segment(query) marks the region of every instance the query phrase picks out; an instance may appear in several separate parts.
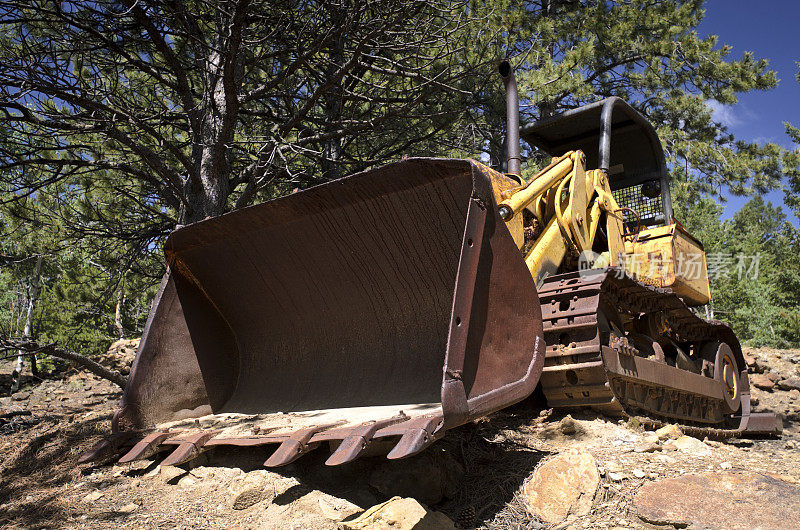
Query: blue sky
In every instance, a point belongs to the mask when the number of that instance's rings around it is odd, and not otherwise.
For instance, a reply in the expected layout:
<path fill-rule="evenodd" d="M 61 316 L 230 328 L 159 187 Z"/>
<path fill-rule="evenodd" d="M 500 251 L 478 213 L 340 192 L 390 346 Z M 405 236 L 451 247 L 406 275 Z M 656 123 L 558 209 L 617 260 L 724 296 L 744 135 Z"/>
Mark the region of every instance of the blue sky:
<path fill-rule="evenodd" d="M 745 140 L 776 143 L 787 148 L 796 148 L 785 133 L 784 120 L 800 127 L 800 86 L 795 78 L 798 68 L 795 63 L 800 60 L 800 46 L 797 41 L 800 30 L 800 0 L 766 0 L 759 2 L 748 0 L 709 0 L 706 4 L 706 17 L 697 30 L 700 35 L 719 35 L 719 42 L 733 46 L 731 58 L 740 58 L 745 51 L 752 51 L 756 57 L 769 59 L 771 69 L 776 71 L 780 80 L 778 87 L 772 90 L 741 95 L 738 104 L 733 106 L 717 107 L 714 116 L 727 125 L 737 137 Z M 724 217 L 729 217 L 746 202 L 748 198 L 728 196 Z M 764 197 L 776 204 L 783 204 L 783 191 L 774 191 Z M 785 206 L 784 210 L 795 225 L 799 226 L 798 220 Z"/>

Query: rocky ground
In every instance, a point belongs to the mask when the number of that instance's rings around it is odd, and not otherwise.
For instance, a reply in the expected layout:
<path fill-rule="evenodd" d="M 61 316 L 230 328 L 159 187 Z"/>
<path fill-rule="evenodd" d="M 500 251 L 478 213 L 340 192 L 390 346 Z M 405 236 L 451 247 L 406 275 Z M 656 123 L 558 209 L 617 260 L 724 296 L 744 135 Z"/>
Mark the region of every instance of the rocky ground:
<path fill-rule="evenodd" d="M 758 410 L 773 410 L 784 414 L 785 433 L 782 439 L 709 441 L 685 436 L 673 426 L 652 433 L 635 424 L 584 411 L 567 416 L 525 403 L 454 431 L 422 454 L 406 461 L 390 462 L 381 457 L 365 458 L 339 468 L 325 467 L 323 449 L 275 472 L 263 469 L 264 450 L 247 451 L 218 448 L 181 467 L 160 467 L 157 459 L 124 466 L 111 463 L 77 464 L 77 457 L 109 430 L 110 418 L 121 393 L 111 383 L 71 369 L 28 384 L 22 391 L 8 397 L 11 364 L 0 365 L 0 430 L 0 526 L 30 528 L 60 527 L 100 528 L 118 524 L 134 528 L 358 528 L 662 528 L 798 528 L 800 508 L 800 438 L 800 351 L 748 350 Z M 135 342 L 117 343 L 103 361 L 124 371 L 132 358 Z"/>

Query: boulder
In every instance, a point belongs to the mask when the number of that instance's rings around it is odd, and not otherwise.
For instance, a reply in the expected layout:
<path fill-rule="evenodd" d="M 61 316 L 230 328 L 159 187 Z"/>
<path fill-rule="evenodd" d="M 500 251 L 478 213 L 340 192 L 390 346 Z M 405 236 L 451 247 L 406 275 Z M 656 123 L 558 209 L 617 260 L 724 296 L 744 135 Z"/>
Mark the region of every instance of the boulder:
<path fill-rule="evenodd" d="M 750 380 L 751 384 L 757 388 L 768 391 L 772 391 L 774 387 L 774 382 L 763 374 L 756 374 L 751 376 Z"/>
<path fill-rule="evenodd" d="M 710 447 L 696 438 L 688 436 L 682 436 L 673 442 L 677 449 L 681 452 L 695 456 L 708 456 L 712 453 Z"/>
<path fill-rule="evenodd" d="M 777 387 L 782 390 L 788 391 L 795 390 L 800 391 L 800 378 L 796 377 L 792 377 L 780 380 L 777 384 Z"/>
<path fill-rule="evenodd" d="M 788 392 L 788 396 L 790 400 L 796 401 L 796 400 L 800 399 L 800 390 L 794 389 L 793 389 Z"/>
<path fill-rule="evenodd" d="M 164 483 L 177 483 L 177 478 L 183 476 L 186 472 L 185 470 L 175 466 L 166 466 L 160 466 L 160 470 L 159 474 Z"/>
<path fill-rule="evenodd" d="M 229 489 L 231 496 L 231 507 L 235 510 L 243 510 L 265 500 L 272 501 L 276 495 L 275 489 L 268 479 L 269 472 L 264 470 L 257 470 L 246 474 L 245 476 L 238 480 L 233 481 Z"/>
<path fill-rule="evenodd" d="M 547 522 L 553 523 L 564 519 L 571 514 L 585 516 L 590 512 L 595 494 L 599 484 L 600 477 L 596 461 L 590 453 L 582 450 L 569 450 L 548 460 L 538 467 L 524 485 L 522 492 L 527 510 L 532 514 Z"/>
<path fill-rule="evenodd" d="M 451 498 L 459 487 L 465 471 L 462 465 L 446 450 L 434 447 L 418 455 L 401 461 L 384 461 L 373 470 L 369 479 L 369 484 L 388 497 L 412 497 L 427 505 L 432 505 L 439 502 L 444 498 Z"/>
<path fill-rule="evenodd" d="M 431 511 L 414 499 L 409 498 L 394 497 L 388 501 L 370 508 L 354 519 L 340 523 L 340 527 L 345 530 L 381 530 L 390 528 L 394 530 L 454 530 L 455 526 L 449 518 L 440 512 Z"/>
<path fill-rule="evenodd" d="M 559 423 L 559 428 L 562 434 L 567 435 L 573 435 L 579 432 L 579 427 L 577 423 L 570 415 L 566 415 Z"/>
<path fill-rule="evenodd" d="M 683 432 L 678 426 L 673 424 L 665 425 L 654 432 L 658 437 L 659 440 L 674 440 L 679 438 L 683 436 Z"/>
<path fill-rule="evenodd" d="M 133 503 L 129 503 L 124 505 L 117 509 L 117 512 L 124 514 L 128 514 L 132 513 L 138 509 L 139 507 L 137 504 Z"/>
<path fill-rule="evenodd" d="M 724 471 L 677 477 L 643 484 L 638 490 L 634 498 L 633 505 L 640 518 L 649 523 L 659 525 L 689 526 L 699 528 L 786 528 L 794 524 L 796 514 L 800 512 L 800 488 L 783 480 L 753 472 L 728 470 Z"/>
<path fill-rule="evenodd" d="M 552 422 L 546 425 L 539 433 L 542 438 L 549 439 L 562 439 L 566 437 L 578 437 L 584 433 L 584 429 L 581 424 L 569 415 L 568 415 L 557 422 Z"/>
<path fill-rule="evenodd" d="M 139 345 L 140 339 L 121 339 L 113 343 L 108 349 L 106 353 L 101 356 L 98 360 L 101 364 L 121 373 L 123 375 L 128 375 L 137 350 Z"/>
<path fill-rule="evenodd" d="M 777 383 L 780 379 L 781 381 L 782 377 L 781 374 L 774 372 L 767 372 L 769 373 L 765 373 L 765 375 L 768 379 L 774 383 Z"/>
<path fill-rule="evenodd" d="M 21 391 L 23 392 L 17 392 L 15 393 L 11 396 L 12 400 L 17 401 L 23 401 L 29 399 L 31 396 L 31 392 L 25 391 Z"/>

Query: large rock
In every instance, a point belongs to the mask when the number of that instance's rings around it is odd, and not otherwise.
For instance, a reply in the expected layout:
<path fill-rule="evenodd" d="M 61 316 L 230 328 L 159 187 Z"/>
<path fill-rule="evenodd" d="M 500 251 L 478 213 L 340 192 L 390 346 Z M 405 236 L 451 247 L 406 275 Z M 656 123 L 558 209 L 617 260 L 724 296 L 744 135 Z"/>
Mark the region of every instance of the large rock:
<path fill-rule="evenodd" d="M 720 472 L 684 476 L 647 483 L 640 487 L 634 499 L 634 506 L 640 518 L 647 522 L 660 525 L 689 526 L 703 528 L 747 529 L 754 528 L 798 528 L 797 515 L 800 511 L 800 488 L 782 480 L 756 473 L 729 470 Z"/>
<path fill-rule="evenodd" d="M 569 514 L 586 515 L 590 512 L 595 494 L 599 484 L 600 477 L 596 461 L 590 453 L 582 450 L 571 450 L 553 457 L 537 468 L 524 485 L 523 494 L 528 511 L 543 520 L 549 522 L 555 522 L 565 519 Z"/>
<path fill-rule="evenodd" d="M 655 433 L 659 440 L 663 441 L 668 440 L 674 440 L 679 438 L 683 435 L 683 431 L 677 425 L 669 424 L 662 427 L 655 431 Z"/>
<path fill-rule="evenodd" d="M 353 520 L 341 522 L 340 527 L 346 530 L 381 530 L 385 529 L 398 530 L 455 530 L 455 526 L 449 518 L 440 512 L 430 511 L 414 499 L 395 497 L 388 501 L 370 508 Z"/>
<path fill-rule="evenodd" d="M 539 433 L 542 438 L 549 439 L 561 439 L 573 437 L 581 437 L 585 431 L 581 424 L 569 415 L 568 415 L 557 422 L 553 422 L 545 426 Z"/>
<path fill-rule="evenodd" d="M 175 466 L 166 466 L 159 466 L 159 475 L 164 483 L 177 483 L 178 478 L 183 476 L 187 472 L 183 469 Z"/>
<path fill-rule="evenodd" d="M 385 461 L 373 470 L 369 479 L 369 484 L 385 495 L 392 497 L 412 497 L 427 505 L 436 504 L 446 497 L 450 498 L 454 495 L 458 488 L 465 472 L 463 466 L 457 461 L 445 450 L 434 447 L 412 458 L 396 461 Z"/>
<path fill-rule="evenodd" d="M 233 481 L 230 487 L 231 499 L 231 507 L 235 510 L 243 510 L 252 506 L 257 503 L 267 500 L 271 502 L 275 498 L 276 494 L 275 487 L 270 483 L 269 476 L 269 472 L 265 470 L 257 470 L 246 474 L 245 476 L 238 480 Z"/>
<path fill-rule="evenodd" d="M 774 387 L 774 382 L 763 374 L 756 374 L 751 376 L 750 380 L 751 384 L 757 388 L 768 391 L 772 391 Z"/>
<path fill-rule="evenodd" d="M 113 343 L 104 355 L 98 360 L 103 364 L 125 375 L 129 374 L 131 365 L 133 361 L 140 342 L 139 338 L 133 339 L 121 339 Z"/>
<path fill-rule="evenodd" d="M 570 415 L 566 415 L 559 423 L 559 428 L 562 434 L 567 435 L 571 435 L 578 434 L 580 427 L 578 423 Z"/>
<path fill-rule="evenodd" d="M 703 442 L 690 436 L 682 436 L 673 442 L 678 450 L 684 453 L 695 456 L 708 456 L 712 453 L 710 447 Z"/>
<path fill-rule="evenodd" d="M 796 377 L 791 377 L 789 378 L 780 380 L 777 384 L 779 389 L 788 391 L 795 390 L 800 390 L 800 378 Z"/>

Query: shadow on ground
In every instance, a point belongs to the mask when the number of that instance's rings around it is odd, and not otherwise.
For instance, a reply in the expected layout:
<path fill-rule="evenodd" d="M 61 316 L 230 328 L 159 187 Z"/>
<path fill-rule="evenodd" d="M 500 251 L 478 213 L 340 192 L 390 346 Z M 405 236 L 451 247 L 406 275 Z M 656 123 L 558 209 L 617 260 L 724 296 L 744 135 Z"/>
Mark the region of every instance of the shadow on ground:
<path fill-rule="evenodd" d="M 399 461 L 388 461 L 382 456 L 363 458 L 342 466 L 330 467 L 323 464 L 331 453 L 325 448 L 321 448 L 284 467 L 273 470 L 279 474 L 297 479 L 299 483 L 275 498 L 272 503 L 280 505 L 290 504 L 312 490 L 317 490 L 349 501 L 364 508 L 388 500 L 389 496 L 380 492 L 370 484 L 370 477 L 377 468 L 401 471 L 406 468 L 419 472 L 421 461 L 429 460 L 432 452 L 450 454 L 464 469 L 464 474 L 456 483 L 448 497 L 430 507 L 443 512 L 466 527 L 483 526 L 502 516 L 501 511 L 509 509 L 508 505 L 521 507 L 515 498 L 523 483 L 546 453 L 515 442 L 501 433 L 522 429 L 538 420 L 540 409 L 523 406 L 496 414 L 491 417 L 453 430 L 422 454 Z M 263 469 L 263 463 L 270 454 L 262 448 L 248 449 L 218 447 L 203 465 L 234 467 L 247 471 Z M 525 514 L 515 513 L 515 519 L 518 523 Z M 533 527 L 539 527 L 538 523 L 531 521 Z"/>
<path fill-rule="evenodd" d="M 89 448 L 98 435 L 105 434 L 112 414 L 108 413 L 80 420 L 68 415 L 52 415 L 41 417 L 36 427 L 3 438 L 6 445 L 3 451 L 4 456 L 0 465 L 0 526 L 17 526 L 27 528 L 59 528 L 70 515 L 70 507 L 63 502 L 58 490 L 66 484 L 72 482 L 81 472 L 76 463 L 80 454 Z"/>

